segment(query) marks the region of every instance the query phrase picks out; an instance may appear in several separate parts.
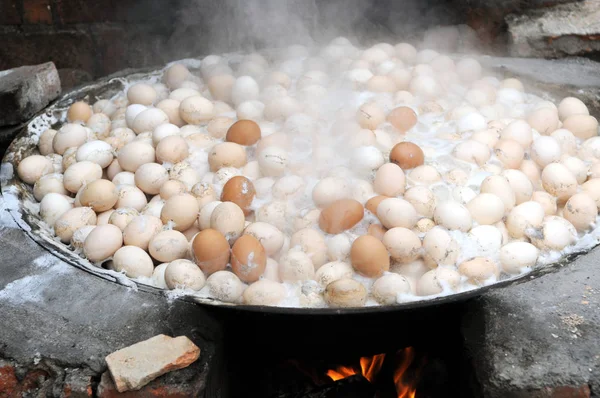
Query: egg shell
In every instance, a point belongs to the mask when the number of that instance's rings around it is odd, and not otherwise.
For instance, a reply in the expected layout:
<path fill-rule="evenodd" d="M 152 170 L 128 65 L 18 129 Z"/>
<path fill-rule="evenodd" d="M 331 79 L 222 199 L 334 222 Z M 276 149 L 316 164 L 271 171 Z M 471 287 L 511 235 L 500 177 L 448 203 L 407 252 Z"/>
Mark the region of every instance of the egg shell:
<path fill-rule="evenodd" d="M 101 113 L 98 113 L 91 116 L 87 122 L 86 127 L 88 131 L 89 138 L 94 139 L 101 140 L 107 138 L 109 135 L 112 127 L 112 123 L 109 117 Z"/>
<path fill-rule="evenodd" d="M 418 214 L 429 218 L 433 217 L 433 213 L 435 208 L 435 197 L 432 191 L 428 188 L 424 186 L 414 186 L 416 187 L 409 188 L 404 195 L 404 199 L 410 203 L 414 207 Z"/>
<path fill-rule="evenodd" d="M 89 141 L 78 147 L 76 154 L 76 158 L 78 162 L 85 161 L 90 161 L 97 164 L 102 168 L 105 168 L 110 165 L 114 158 L 112 146 L 106 142 L 98 140 Z"/>
<path fill-rule="evenodd" d="M 514 238 L 520 238 L 532 234 L 532 230 L 540 227 L 544 218 L 545 214 L 544 210 L 538 202 L 532 201 L 528 201 L 514 207 L 508 215 L 506 221 L 506 225 L 510 235 Z"/>
<path fill-rule="evenodd" d="M 491 157 L 491 153 L 489 147 L 485 144 L 475 140 L 467 140 L 460 143 L 455 146 L 451 154 L 456 158 L 466 162 L 472 163 L 480 166 L 484 165 Z"/>
<path fill-rule="evenodd" d="M 108 219 L 108 223 L 117 226 L 122 232 L 128 224 L 136 217 L 140 215 L 136 209 L 130 208 L 118 208 L 110 215 Z"/>
<path fill-rule="evenodd" d="M 511 242 L 502 247 L 499 254 L 499 260 L 503 271 L 510 274 L 518 274 L 522 272 L 524 268 L 528 268 L 533 267 L 536 263 L 539 255 L 539 251 L 533 244 L 526 242 Z"/>
<path fill-rule="evenodd" d="M 259 125 L 255 122 L 251 120 L 239 120 L 231 125 L 227 131 L 226 136 L 226 141 L 230 142 L 234 142 L 240 145 L 248 146 L 256 144 L 260 140 L 261 136 L 261 130 Z"/>
<path fill-rule="evenodd" d="M 237 239 L 232 248 L 231 259 L 231 264 L 233 271 L 243 282 L 249 283 L 257 281 L 265 270 L 267 257 L 264 248 L 257 239 L 250 235 L 244 235 Z"/>
<path fill-rule="evenodd" d="M 576 137 L 584 140 L 598 135 L 598 122 L 596 118 L 592 116 L 588 115 L 578 114 L 580 115 L 573 115 L 566 118 L 563 122 L 562 128 L 571 131 Z"/>
<path fill-rule="evenodd" d="M 441 174 L 437 170 L 436 168 L 430 165 L 423 165 L 415 167 L 408 175 L 408 180 L 409 184 L 418 185 L 423 185 L 428 186 L 436 183 L 442 180 Z"/>
<path fill-rule="evenodd" d="M 393 163 L 387 163 L 380 167 L 377 171 L 373 185 L 374 189 L 378 194 L 392 197 L 400 195 L 405 192 L 406 179 L 403 170 L 397 165 Z"/>
<path fill-rule="evenodd" d="M 134 177 L 135 185 L 147 194 L 154 195 L 158 194 L 161 190 L 161 188 L 169 179 L 168 171 L 161 165 L 157 163 L 147 163 L 140 166 L 135 172 Z M 182 185 L 185 193 L 185 186 L 179 182 Z"/>
<path fill-rule="evenodd" d="M 39 137 L 38 145 L 38 149 L 41 155 L 46 155 L 54 153 L 53 145 L 53 141 L 54 137 L 57 133 L 57 131 L 53 129 L 46 129 Z"/>
<path fill-rule="evenodd" d="M 336 308 L 363 307 L 365 305 L 367 296 L 367 290 L 362 284 L 352 279 L 348 279 L 339 279 L 328 284 L 324 293 L 324 297 L 329 306 Z"/>
<path fill-rule="evenodd" d="M 258 155 L 258 162 L 261 174 L 265 176 L 281 176 L 285 171 L 289 161 L 288 153 L 283 149 L 276 146 L 271 146 L 263 149 Z"/>
<path fill-rule="evenodd" d="M 491 225 L 503 219 L 505 211 L 504 203 L 502 201 L 499 197 L 493 194 L 485 193 L 477 195 L 477 196 L 467 203 L 467 208 L 469 211 L 475 222 L 481 225 Z"/>
<path fill-rule="evenodd" d="M 379 195 L 371 198 L 366 202 L 365 207 L 367 210 L 376 215 L 377 215 L 377 209 L 379 205 L 384 199 L 388 199 L 389 197 L 387 196 Z"/>
<path fill-rule="evenodd" d="M 187 192 L 187 188 L 183 182 L 176 180 L 168 180 L 160 185 L 159 192 L 160 197 L 164 200 L 166 200 L 175 195 L 185 193 Z M 167 180 L 168 178 L 168 171 L 167 173 Z"/>
<path fill-rule="evenodd" d="M 133 218 L 126 226 L 123 231 L 123 238 L 125 245 L 132 246 L 136 246 L 144 250 L 147 250 L 150 240 L 158 233 L 162 230 L 162 223 L 159 218 L 147 215 L 140 215 Z"/>
<path fill-rule="evenodd" d="M 327 261 L 327 247 L 324 236 L 317 229 L 305 228 L 296 232 L 291 236 L 290 243 L 290 248 L 300 248 L 303 252 L 307 254 L 315 268 L 313 269 L 317 269 Z"/>
<path fill-rule="evenodd" d="M 118 199 L 118 192 L 116 186 L 111 181 L 100 179 L 91 182 L 82 187 L 80 191 L 80 198 L 79 198 L 81 205 L 91 207 L 96 212 L 103 212 L 112 208 L 116 203 Z"/>
<path fill-rule="evenodd" d="M 245 304 L 252 305 L 256 305 L 275 306 L 281 303 L 281 301 L 286 297 L 286 288 L 280 283 L 266 279 L 262 279 L 253 283 L 243 292 L 243 300 Z"/>
<path fill-rule="evenodd" d="M 447 201 L 437 205 L 434 211 L 434 221 L 438 224 L 450 230 L 458 230 L 464 232 L 466 232 L 471 229 L 472 223 L 472 217 L 467 207 L 457 202 Z"/>
<path fill-rule="evenodd" d="M 95 212 L 89 207 L 77 207 L 66 211 L 58 218 L 54 224 L 54 229 L 55 233 L 63 243 L 68 243 L 71 239 L 74 232 L 78 229 L 86 225 L 95 225 L 97 220 Z"/>
<path fill-rule="evenodd" d="M 197 234 L 192 241 L 192 251 L 196 264 L 208 275 L 221 270 L 224 270 L 229 261 L 230 255 L 230 249 L 229 244 L 223 235 L 219 232 L 213 229 L 205 229 Z"/>
<path fill-rule="evenodd" d="M 113 179 L 113 183 L 117 186 L 118 198 L 114 206 L 115 208 L 130 207 L 140 211 L 146 206 L 148 202 L 146 196 L 143 191 L 136 187 L 133 182 L 130 183 L 129 179 L 134 177 L 133 173 L 130 172 L 131 176 L 127 175 L 117 176 Z"/>
<path fill-rule="evenodd" d="M 164 138 L 158 143 L 155 150 L 157 162 L 162 163 L 178 163 L 184 160 L 188 157 L 190 152 L 188 143 L 183 137 L 176 135 L 172 135 Z"/>
<path fill-rule="evenodd" d="M 161 221 L 166 224 L 170 222 L 174 223 L 173 229 L 180 231 L 185 231 L 193 225 L 197 218 L 200 209 L 196 199 L 193 195 L 186 193 L 173 196 L 166 201 L 161 213 Z"/>
<path fill-rule="evenodd" d="M 448 232 L 445 228 L 439 226 L 435 226 L 426 233 L 423 239 L 423 248 L 427 256 L 428 256 L 433 260 L 436 265 L 455 265 L 461 251 L 460 245 L 456 241 Z"/>
<path fill-rule="evenodd" d="M 189 289 L 197 291 L 203 288 L 207 280 L 204 275 L 197 265 L 190 261 L 185 259 L 178 259 L 180 260 L 175 260 L 169 263 L 165 270 L 165 281 L 168 288 L 173 289 L 178 288 Z"/>
<path fill-rule="evenodd" d="M 115 254 L 116 251 L 122 247 L 123 239 L 121 230 L 117 227 L 110 224 L 98 226 L 91 231 L 85 240 L 83 251 L 87 259 L 93 263 L 98 263 L 108 259 Z"/>
<path fill-rule="evenodd" d="M 453 290 L 457 289 L 460 282 L 460 274 L 455 270 L 443 267 L 438 267 L 438 268 L 428 271 L 418 279 L 416 291 L 419 296 L 426 296 L 435 295 L 443 292 L 445 287 L 447 287 Z"/>
<path fill-rule="evenodd" d="M 522 146 L 517 141 L 509 139 L 502 139 L 497 142 L 494 149 L 494 152 L 497 158 L 501 161 L 505 168 L 518 168 L 523 160 L 524 158 L 524 150 Z"/>
<path fill-rule="evenodd" d="M 359 273 L 368 277 L 379 277 L 385 272 L 389 270 L 390 264 L 390 258 L 385 246 L 381 241 L 374 237 L 369 235 L 364 235 L 356 239 L 352 245 L 350 255 L 351 263 L 354 269 Z"/>
<path fill-rule="evenodd" d="M 245 289 L 245 286 L 239 278 L 234 273 L 227 271 L 218 271 L 207 277 L 206 284 L 212 297 L 213 297 L 224 302 L 231 303 L 237 302 L 241 297 Z"/>
<path fill-rule="evenodd" d="M 488 193 L 493 194 L 499 197 L 502 201 L 504 203 L 505 211 L 506 212 L 510 211 L 515 205 L 516 201 L 516 196 L 507 178 L 503 176 L 495 175 L 493 176 L 489 176 L 484 179 L 481 185 L 480 190 L 481 193 Z"/>
<path fill-rule="evenodd" d="M 232 202 L 222 202 L 215 207 L 210 216 L 210 227 L 222 233 L 230 243 L 234 242 L 241 234 L 245 226 L 245 217 L 243 211 L 239 206 Z"/>
<path fill-rule="evenodd" d="M 124 272 L 126 276 L 131 278 L 146 277 L 152 277 L 154 267 L 151 257 L 143 250 L 136 246 L 123 246 L 114 253 L 113 260 L 113 269 L 117 272 Z"/>
<path fill-rule="evenodd" d="M 459 273 L 467 277 L 469 283 L 481 286 L 489 279 L 493 277 L 498 278 L 499 274 L 499 270 L 496 264 L 491 259 L 483 257 L 475 257 L 475 258 L 462 262 L 458 267 Z"/>
<path fill-rule="evenodd" d="M 337 280 L 342 279 L 351 279 L 353 275 L 353 270 L 351 265 L 345 262 L 339 261 L 334 261 L 325 264 L 316 271 L 314 279 L 318 282 L 320 286 L 325 287 L 331 283 Z"/>
<path fill-rule="evenodd" d="M 173 99 L 169 98 L 163 100 L 156 104 L 156 108 L 162 110 L 168 117 L 168 122 L 176 126 L 181 127 L 187 123 L 181 118 L 179 111 L 180 105 L 180 101 Z"/>
<path fill-rule="evenodd" d="M 364 208 L 358 201 L 351 199 L 341 199 L 330 204 L 328 207 L 324 208 L 320 214 L 319 221 L 319 227 L 327 233 L 334 234 L 340 233 L 353 227 L 362 220 L 364 213 Z"/>
<path fill-rule="evenodd" d="M 402 227 L 410 229 L 413 228 L 417 221 L 418 217 L 415 208 L 407 200 L 396 198 L 390 198 L 382 200 L 377 209 L 377 216 L 385 228 Z"/>
<path fill-rule="evenodd" d="M 67 196 L 57 193 L 48 193 L 41 199 L 40 204 L 40 216 L 49 226 L 54 226 L 56 220 L 60 218 L 63 214 L 72 208 L 71 200 Z"/>
<path fill-rule="evenodd" d="M 417 145 L 410 142 L 404 141 L 395 145 L 390 152 L 390 162 L 398 165 L 403 170 L 411 169 L 424 164 L 424 154 L 421 148 Z"/>
<path fill-rule="evenodd" d="M 216 200 L 216 194 L 212 185 L 208 183 L 203 182 L 195 184 L 192 188 L 191 193 L 196 197 L 200 210 L 207 204 L 215 200 Z"/>
<path fill-rule="evenodd" d="M 542 186 L 546 191 L 557 198 L 564 203 L 569 198 L 576 193 L 578 184 L 573 174 L 563 165 L 559 163 L 549 163 L 542 171 Z"/>
<path fill-rule="evenodd" d="M 183 82 L 187 80 L 191 75 L 188 69 L 185 65 L 181 64 L 173 64 L 168 68 L 164 71 L 162 79 L 165 83 L 170 89 L 176 89 L 180 87 Z"/>
<path fill-rule="evenodd" d="M 76 251 L 83 251 L 84 244 L 87 237 L 96 227 L 96 225 L 87 225 L 78 229 L 74 232 L 70 242 L 72 248 Z"/>
<path fill-rule="evenodd" d="M 148 108 L 143 110 L 134 118 L 133 122 L 130 127 L 136 134 L 140 134 L 146 132 L 153 132 L 156 127 L 162 124 L 169 123 L 170 121 L 169 117 L 166 113 L 161 110 L 157 108 Z"/>
<path fill-rule="evenodd" d="M 536 247 L 542 250 L 550 250 L 561 251 L 566 247 L 574 243 L 578 238 L 577 232 L 574 226 L 567 220 L 561 217 L 552 215 L 544 218 L 541 228 L 540 233 L 532 236 L 531 241 Z"/>
<path fill-rule="evenodd" d="M 376 104 L 372 103 L 363 104 L 358 110 L 356 118 L 361 127 L 367 129 L 373 130 L 377 128 L 380 124 L 384 122 L 386 118 L 384 111 Z"/>
<path fill-rule="evenodd" d="M 148 163 L 153 163 L 155 160 L 155 150 L 150 143 L 139 141 L 134 141 L 124 146 L 118 153 L 117 157 L 119 164 L 124 171 L 134 172 L 142 165 Z"/>
<path fill-rule="evenodd" d="M 55 153 L 63 155 L 67 149 L 72 147 L 76 148 L 83 144 L 87 141 L 87 131 L 81 125 L 72 123 L 67 123 L 60 128 L 54 136 L 53 141 L 53 149 Z"/>
<path fill-rule="evenodd" d="M 52 163 L 49 159 L 44 156 L 38 155 L 31 155 L 20 161 L 17 167 L 17 174 L 22 181 L 29 184 L 34 184 L 38 179 L 44 175 L 52 173 L 54 170 Z"/>
<path fill-rule="evenodd" d="M 569 198 L 564 207 L 563 213 L 563 217 L 572 224 L 578 231 L 583 232 L 588 230 L 594 226 L 595 224 L 598 213 L 598 209 L 594 197 L 585 192 L 575 194 Z"/>
<path fill-rule="evenodd" d="M 256 194 L 253 183 L 248 178 L 241 176 L 235 176 L 228 180 L 223 187 L 221 198 L 221 202 L 232 202 L 238 205 L 243 210 L 245 215 L 249 215 L 252 211 L 250 207 Z"/>
<path fill-rule="evenodd" d="M 179 259 L 185 258 L 188 250 L 188 240 L 183 233 L 175 230 L 164 230 L 153 236 L 149 243 L 148 248 L 149 254 L 156 260 L 160 262 L 170 262 Z"/>
<path fill-rule="evenodd" d="M 208 161 L 210 166 L 210 170 L 214 172 L 218 171 L 221 167 L 232 167 L 239 168 L 245 165 L 247 160 L 245 148 L 235 143 L 229 142 L 225 142 L 216 145 L 212 148 L 209 154 Z"/>
<path fill-rule="evenodd" d="M 155 101 L 157 97 L 157 92 L 151 85 L 143 83 L 138 83 L 131 86 L 127 91 L 127 97 L 130 103 L 133 104 L 151 105 Z"/>
<path fill-rule="evenodd" d="M 398 130 L 402 135 L 414 127 L 417 123 L 418 117 L 415 111 L 409 107 L 403 106 L 395 108 L 389 113 L 387 117 L 387 121 L 391 123 L 394 128 Z"/>
<path fill-rule="evenodd" d="M 391 256 L 393 260 L 402 263 L 410 262 L 418 258 L 421 253 L 421 241 L 417 235 L 412 231 L 408 229 L 400 227 L 392 228 L 386 232 L 383 237 L 382 242 Z"/>
<path fill-rule="evenodd" d="M 382 276 L 375 281 L 371 289 L 371 293 L 374 299 L 379 303 L 383 305 L 389 305 L 397 303 L 399 293 L 400 294 L 409 294 L 412 292 L 411 285 L 407 278 L 398 274 L 391 273 Z"/>
<path fill-rule="evenodd" d="M 64 195 L 69 195 L 69 191 L 66 190 L 64 186 L 64 179 L 62 174 L 58 173 L 53 173 L 49 174 L 42 175 L 34 184 L 33 192 L 34 196 L 37 201 L 41 201 L 47 194 L 52 193 L 56 193 Z"/>
<path fill-rule="evenodd" d="M 315 271 L 315 267 L 311 258 L 306 252 L 295 249 L 288 251 L 279 258 L 279 279 L 285 282 L 305 281 L 314 279 Z"/>
<path fill-rule="evenodd" d="M 72 104 L 69 108 L 67 112 L 67 120 L 70 122 L 81 122 L 85 123 L 92 116 L 93 112 L 91 107 L 86 103 L 82 101 L 77 101 Z"/>
<path fill-rule="evenodd" d="M 258 240 L 263 246 L 268 257 L 277 253 L 282 248 L 284 241 L 284 236 L 282 232 L 273 225 L 263 222 L 254 222 L 245 228 L 243 233 L 252 236 Z"/>

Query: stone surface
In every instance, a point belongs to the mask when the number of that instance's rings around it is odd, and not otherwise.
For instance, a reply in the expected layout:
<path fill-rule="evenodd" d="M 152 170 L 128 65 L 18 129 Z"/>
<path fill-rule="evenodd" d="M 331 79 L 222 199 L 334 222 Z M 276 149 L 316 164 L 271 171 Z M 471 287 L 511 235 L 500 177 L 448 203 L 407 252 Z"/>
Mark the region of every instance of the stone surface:
<path fill-rule="evenodd" d="M 221 339 L 221 326 L 205 308 L 192 303 L 179 300 L 171 301 L 163 295 L 134 290 L 99 278 L 63 262 L 35 243 L 18 227 L 6 209 L 0 195 L 0 315 L 2 319 L 0 330 L 0 358 L 10 358 L 23 367 L 35 369 L 37 363 L 54 363 L 57 369 L 78 368 L 99 375 L 106 370 L 105 357 L 112 352 L 158 334 L 185 335 L 202 348 L 201 358 L 193 365 L 194 373 L 183 373 L 178 382 L 196 386 L 196 392 L 204 390 L 210 368 L 208 366 Z M 13 383 L 11 374 L 0 365 L 0 381 L 8 385 Z M 30 385 L 39 378 L 30 377 Z M 155 386 L 163 386 L 159 378 Z M 47 396 L 61 396 L 49 392 Z"/>
<path fill-rule="evenodd" d="M 92 81 L 92 75 L 84 70 L 69 68 L 64 68 L 62 69 L 58 69 L 59 76 L 61 81 L 62 90 L 65 91 Z"/>
<path fill-rule="evenodd" d="M 161 334 L 112 353 L 105 358 L 112 377 L 118 391 L 122 392 L 130 390 L 137 390 L 156 378 L 171 371 L 185 368 L 198 359 L 200 355 L 200 349 L 190 340 L 185 336 L 172 337 Z"/>
<path fill-rule="evenodd" d="M 520 57 L 549 57 L 554 58 L 567 56 L 587 54 L 600 51 L 600 42 L 597 37 L 600 33 L 600 3 L 596 0 L 588 0 L 579 2 L 558 5 L 551 7 L 532 10 L 519 14 L 511 14 L 506 17 L 510 39 L 510 55 Z"/>
<path fill-rule="evenodd" d="M 468 348 L 472 354 L 478 379 L 483 388 L 485 397 L 588 397 L 591 391 L 600 391 L 600 351 L 598 343 L 600 339 L 600 273 L 597 268 L 600 248 L 596 248 L 588 255 L 580 257 L 559 271 L 522 284 L 490 293 L 471 303 L 463 323 L 463 330 Z"/>
<path fill-rule="evenodd" d="M 523 58 L 508 58 L 483 56 L 478 59 L 487 69 L 495 71 L 502 77 L 518 77 L 524 81 L 527 90 L 542 93 L 550 93 L 554 99 L 559 101 L 563 98 L 569 96 L 576 96 L 586 103 L 592 115 L 600 118 L 600 73 L 600 63 L 584 58 L 573 58 L 554 60 Z"/>
<path fill-rule="evenodd" d="M 60 94 L 61 90 L 60 78 L 56 69 L 52 61 L 44 64 L 33 66 L 25 66 L 10 70 L 0 72 L 0 108 L 2 111 L 0 114 L 0 126 L 13 125 L 25 121 L 45 107 Z"/>

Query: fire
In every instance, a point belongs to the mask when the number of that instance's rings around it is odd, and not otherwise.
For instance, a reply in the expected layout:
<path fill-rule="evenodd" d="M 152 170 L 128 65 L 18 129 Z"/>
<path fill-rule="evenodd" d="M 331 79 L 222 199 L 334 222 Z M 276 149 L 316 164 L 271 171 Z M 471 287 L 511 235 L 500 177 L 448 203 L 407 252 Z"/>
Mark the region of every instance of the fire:
<path fill-rule="evenodd" d="M 357 374 L 356 370 L 351 367 L 343 366 L 338 366 L 336 370 L 328 370 L 326 374 L 329 377 L 334 381 L 337 381 L 351 376 Z"/>
<path fill-rule="evenodd" d="M 326 373 L 331 380 L 336 381 L 352 376 L 356 374 L 360 374 L 370 382 L 375 384 L 375 379 L 382 367 L 385 359 L 385 354 L 379 354 L 372 357 L 364 357 L 360 358 L 360 368 L 351 366 L 339 366 L 335 369 L 328 370 Z M 416 388 L 411 385 L 415 383 L 408 382 L 404 380 L 407 371 L 415 357 L 413 348 L 409 347 L 402 351 L 399 357 L 401 358 L 394 371 L 394 381 L 398 398 L 416 398 Z"/>
<path fill-rule="evenodd" d="M 402 358 L 400 362 L 397 366 L 394 373 L 394 380 L 398 397 L 399 398 L 415 398 L 416 394 L 416 389 L 409 384 L 410 383 L 406 383 L 403 379 L 407 370 L 411 364 L 414 359 L 414 349 L 411 347 L 407 347 L 403 352 Z"/>
<path fill-rule="evenodd" d="M 362 374 L 369 382 L 373 383 L 376 375 L 379 373 L 383 364 L 385 358 L 385 354 L 379 354 L 372 357 L 364 357 L 360 359 L 360 363 Z"/>

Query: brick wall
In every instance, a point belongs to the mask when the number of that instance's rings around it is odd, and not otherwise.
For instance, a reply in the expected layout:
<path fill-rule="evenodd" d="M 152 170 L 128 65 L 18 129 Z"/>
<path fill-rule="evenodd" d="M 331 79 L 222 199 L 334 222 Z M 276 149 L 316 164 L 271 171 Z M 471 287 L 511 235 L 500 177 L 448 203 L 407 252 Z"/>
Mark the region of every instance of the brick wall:
<path fill-rule="evenodd" d="M 106 75 L 125 68 L 135 68 L 161 64 L 178 54 L 170 49 L 169 42 L 174 30 L 178 0 L 0 0 L 0 70 L 23 65 L 53 61 L 61 72 L 61 77 L 84 80 Z"/>

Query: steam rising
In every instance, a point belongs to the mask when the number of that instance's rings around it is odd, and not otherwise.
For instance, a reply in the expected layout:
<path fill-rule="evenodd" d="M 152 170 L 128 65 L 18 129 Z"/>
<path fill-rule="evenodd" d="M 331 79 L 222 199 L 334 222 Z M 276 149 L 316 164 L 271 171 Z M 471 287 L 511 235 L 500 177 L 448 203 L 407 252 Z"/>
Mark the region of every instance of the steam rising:
<path fill-rule="evenodd" d="M 338 36 L 344 36 L 353 41 L 368 45 L 382 40 L 415 42 L 427 28 L 460 24 L 464 17 L 455 0 L 232 0 L 215 1 L 195 0 L 181 9 L 175 35 L 172 39 L 172 45 L 185 50 L 191 56 L 198 56 L 203 54 L 236 51 L 249 52 L 265 48 L 281 47 L 293 44 L 311 45 L 321 45 Z M 428 48 L 439 48 L 438 41 L 443 46 L 448 40 L 447 35 L 442 34 L 429 41 Z M 462 31 L 469 29 L 463 26 Z"/>

